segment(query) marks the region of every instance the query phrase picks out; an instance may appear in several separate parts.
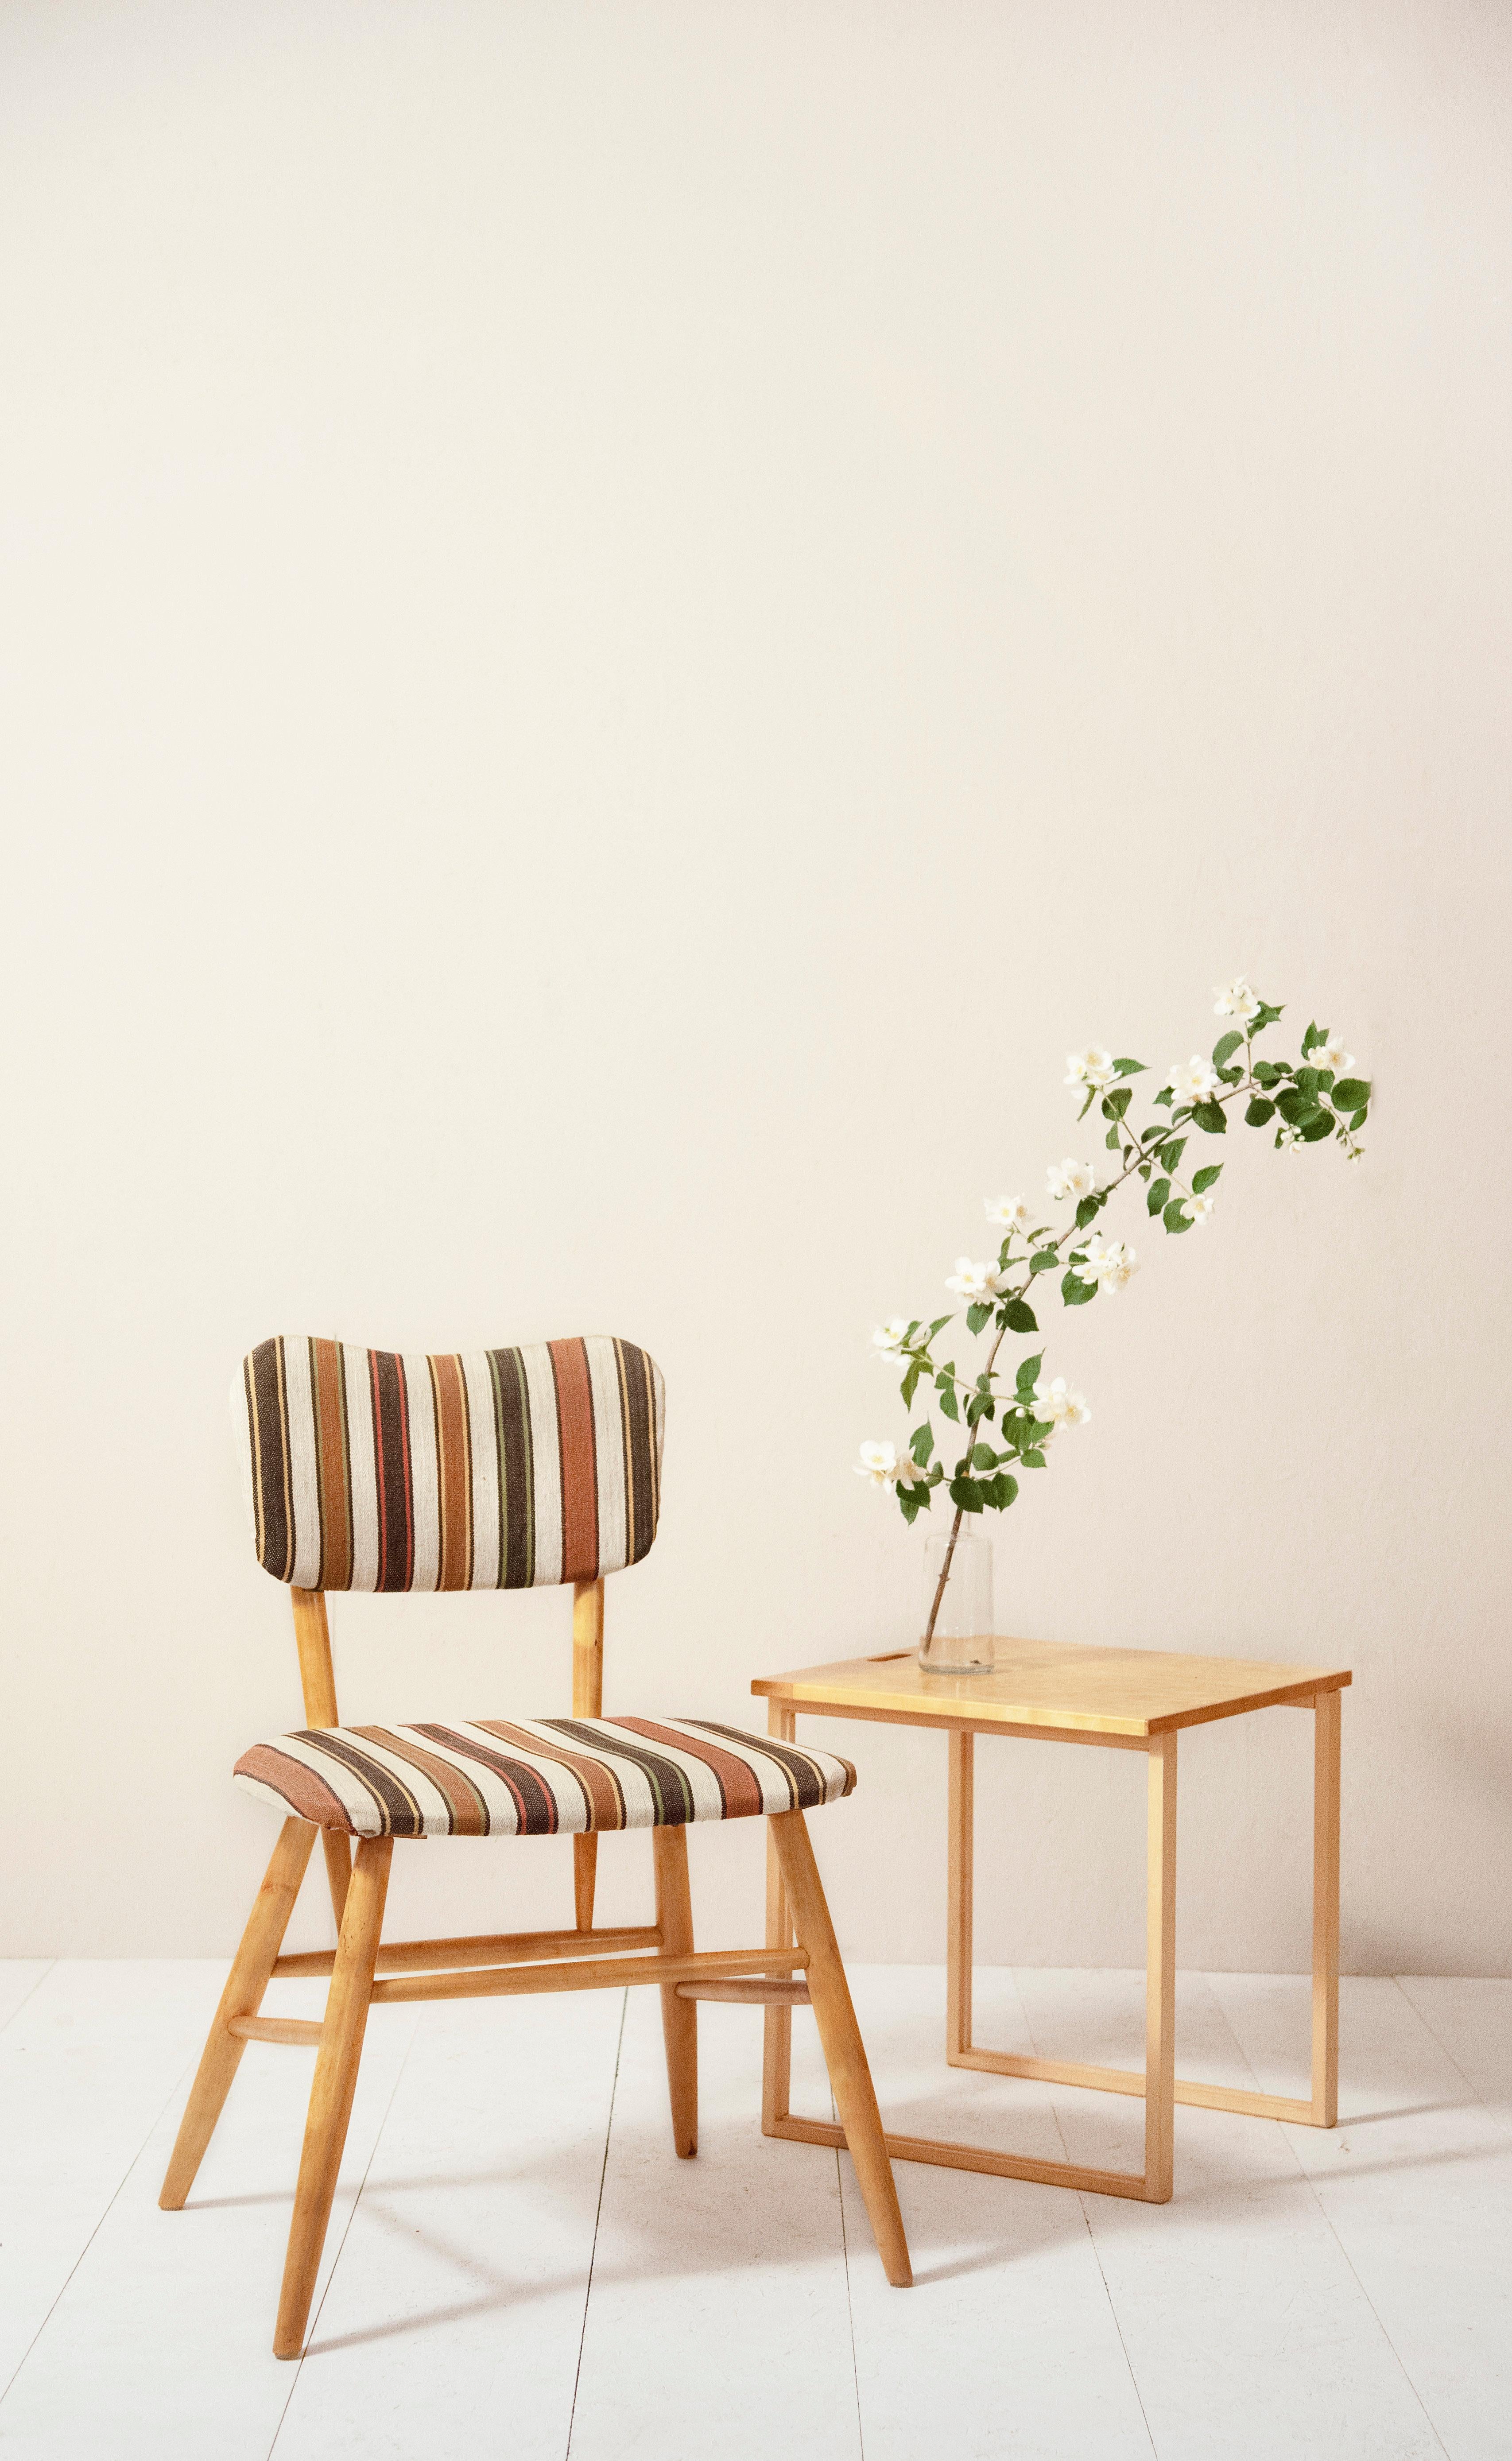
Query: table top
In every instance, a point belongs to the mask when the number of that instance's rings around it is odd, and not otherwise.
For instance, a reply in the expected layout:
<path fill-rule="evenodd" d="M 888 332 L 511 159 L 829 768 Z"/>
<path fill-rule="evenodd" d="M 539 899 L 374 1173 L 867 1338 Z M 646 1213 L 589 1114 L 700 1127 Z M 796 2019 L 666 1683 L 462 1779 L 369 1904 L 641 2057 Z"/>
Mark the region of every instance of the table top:
<path fill-rule="evenodd" d="M 979 1675 L 948 1676 L 922 1671 L 914 1651 L 836 1661 L 752 1681 L 752 1693 L 801 1708 L 905 1723 L 1042 1728 L 1140 1739 L 1275 1704 L 1309 1701 L 1315 1694 L 1350 1685 L 1352 1672 L 1232 1658 L 998 1637 L 994 1669 Z"/>

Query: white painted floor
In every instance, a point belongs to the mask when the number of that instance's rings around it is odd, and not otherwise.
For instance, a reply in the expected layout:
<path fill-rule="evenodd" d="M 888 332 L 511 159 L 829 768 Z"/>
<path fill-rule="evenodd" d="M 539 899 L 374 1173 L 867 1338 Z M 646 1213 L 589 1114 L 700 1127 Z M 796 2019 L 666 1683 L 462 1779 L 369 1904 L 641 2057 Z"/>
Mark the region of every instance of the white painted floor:
<path fill-rule="evenodd" d="M 923 2461 L 923 2456 L 1183 2461 L 1409 2461 L 1512 2455 L 1512 1981 L 1354 1980 L 1343 1983 L 1341 2127 L 1331 2134 L 1179 2108 L 1175 2200 L 1163 2209 L 905 2164 L 898 2179 L 918 2280 L 906 2294 L 886 2288 L 845 2157 L 759 2136 L 759 2017 L 736 2007 L 701 2009 L 702 2137 L 695 2163 L 671 2155 L 654 1993 L 387 2009 L 373 2017 L 307 2357 L 295 2366 L 268 2351 L 311 2055 L 251 2045 L 188 2209 L 163 2215 L 155 2196 L 224 1966 L 210 1962 L 0 1964 L 0 2448 L 16 2461 L 266 2461 L 500 2456 L 500 2461 Z M 945 2069 L 942 1974 L 927 1968 L 855 1968 L 851 1979 L 886 2115 L 907 2131 L 980 2137 L 1086 2163 L 1139 2167 L 1140 2104 Z M 1288 2094 L 1304 2091 L 1309 1986 L 1301 1979 L 1190 1974 L 1180 1980 L 1182 2072 Z M 980 2041 L 1135 2066 L 1141 2057 L 1142 1979 L 1135 1974 L 1026 1970 L 979 1977 Z M 828 2108 L 810 2018 L 797 2023 L 795 2108 Z M 281 2009 L 314 2013 L 323 1985 L 277 1986 Z"/>

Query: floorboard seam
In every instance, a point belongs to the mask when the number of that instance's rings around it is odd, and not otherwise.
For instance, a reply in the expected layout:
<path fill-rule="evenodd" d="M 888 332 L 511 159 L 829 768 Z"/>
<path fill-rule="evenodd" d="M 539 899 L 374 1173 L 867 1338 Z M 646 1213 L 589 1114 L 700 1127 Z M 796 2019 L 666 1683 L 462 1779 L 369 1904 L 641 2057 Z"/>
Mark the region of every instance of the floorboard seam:
<path fill-rule="evenodd" d="M 190 2053 L 152 2119 L 136 2151 L 125 2165 L 117 2183 L 97 2215 L 84 2242 L 26 2348 L 0 2392 L 0 2408 L 9 2396 L 99 2231 L 152 2140 L 164 2112 L 170 2108 L 192 2065 L 197 2064 L 199 2052 Z"/>
<path fill-rule="evenodd" d="M 838 2147 L 835 2152 L 835 2161 L 841 2243 L 842 2268 L 846 2294 L 847 2321 L 852 2359 L 853 2383 L 855 2391 L 858 2438 L 858 2451 L 861 2461 L 864 2461 L 864 2441 L 848 2252 L 848 2235 L 846 2230 L 844 2186 L 841 2165 L 841 2152 Z"/>
<path fill-rule="evenodd" d="M 1464 2083 L 1466 2089 L 1480 2106 L 1498 2131 L 1512 2136 L 1512 2130 L 1474 2084 L 1415 2001 L 1400 1976 L 1392 1976 L 1392 1980 L 1412 2012 Z"/>
<path fill-rule="evenodd" d="M 580 2384 L 603 2203 L 617 2094 L 624 2034 L 628 2003 L 628 1990 L 623 1992 L 620 2026 L 617 2035 L 615 2059 L 608 2111 L 606 2126 L 606 2136 L 587 2279 L 585 2288 L 583 2320 L 564 2451 L 564 2461 L 569 2461 L 575 2426 L 575 2415 Z"/>
<path fill-rule="evenodd" d="M 1159 2460 L 1159 2453 L 1113 2296 L 1102 2264 L 1085 2194 L 1075 2191 L 1112 2321 L 1116 2331 L 1152 2454 Z M 1032 2058 L 1040 2056 L 1018 1983 L 1016 1968 L 1009 1970 Z M 1061 2160 L 1069 2162 L 1071 2157 L 1053 2089 L 1045 2087 L 1051 2115 L 1061 2149 Z"/>
<path fill-rule="evenodd" d="M 394 2076 L 389 2095 L 331 2262 L 320 2299 L 307 2329 L 305 2345 L 292 2370 L 292 2380 L 267 2452 L 271 2460 L 303 2374 L 306 2360 L 349 2235 L 403 2075 L 424 2018 L 419 2012 Z"/>
<path fill-rule="evenodd" d="M 35 1992 L 56 1967 L 60 1960 L 54 1958 L 47 1961 L 42 1971 L 0 2026 L 2 2033 L 28 2003 Z"/>
<path fill-rule="evenodd" d="M 1335 2243 L 1344 2261 L 1417 2405 L 1439 2450 L 1450 2461 L 1448 2450 L 1407 2366 L 1391 2337 L 1324 2203 L 1316 2184 L 1292 2141 L 1289 2122 L 1270 2122 L 1278 2127 L 1293 2161 Z M 1265 2089 L 1216 1993 L 1207 1973 L 1203 1978 L 1212 2002 L 1223 2021 L 1257 2092 Z"/>

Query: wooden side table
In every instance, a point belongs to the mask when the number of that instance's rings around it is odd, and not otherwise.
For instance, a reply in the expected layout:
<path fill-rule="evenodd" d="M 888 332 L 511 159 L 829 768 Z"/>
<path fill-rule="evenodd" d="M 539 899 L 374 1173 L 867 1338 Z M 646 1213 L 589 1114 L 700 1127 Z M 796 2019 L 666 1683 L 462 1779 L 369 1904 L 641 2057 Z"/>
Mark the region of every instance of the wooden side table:
<path fill-rule="evenodd" d="M 999 1637 L 990 1674 L 950 1677 L 923 1673 L 912 1651 L 827 1664 L 754 1681 L 752 1691 L 769 1701 L 769 1731 L 791 1740 L 799 1713 L 944 1729 L 948 1737 L 948 1912 L 947 2061 L 952 2065 L 1142 2096 L 1145 2102 L 1144 2169 L 1140 2173 L 1095 2170 L 945 2141 L 887 2134 L 891 2156 L 1156 2202 L 1171 2198 L 1174 2102 L 1330 2128 L 1336 2123 L 1340 1713 L 1350 1671 Z M 1143 1752 L 1148 1764 L 1146 2055 L 1144 2073 L 1021 2057 L 976 2046 L 972 2040 L 973 1745 L 978 1735 L 1012 1736 Z M 1314 1718 L 1311 2098 L 1307 2101 L 1205 2086 L 1175 2077 L 1174 2050 L 1177 1742 L 1180 1730 L 1276 1704 L 1310 1709 Z M 771 2135 L 835 2147 L 845 2140 L 833 2123 L 794 2115 L 790 2108 L 791 2005 L 768 2004 L 765 2014 L 763 2130 Z M 767 1945 L 787 1950 L 793 1934 L 779 1872 L 769 1854 Z"/>

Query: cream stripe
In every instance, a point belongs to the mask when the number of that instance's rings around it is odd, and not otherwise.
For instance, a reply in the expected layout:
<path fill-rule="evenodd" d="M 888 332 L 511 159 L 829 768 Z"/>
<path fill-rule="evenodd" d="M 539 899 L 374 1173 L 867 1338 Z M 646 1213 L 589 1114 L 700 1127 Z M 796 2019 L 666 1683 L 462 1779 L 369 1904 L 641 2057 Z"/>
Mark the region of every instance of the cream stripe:
<path fill-rule="evenodd" d="M 584 1784 L 575 1771 L 551 1759 L 497 1735 L 474 1722 L 445 1719 L 437 1721 L 465 1737 L 475 1738 L 479 1748 L 511 1759 L 535 1771 L 557 1801 L 559 1828 L 563 1834 L 587 1830 L 591 1822 L 591 1804 Z M 485 1770 L 476 1769 L 479 1778 L 486 1778 L 505 1794 L 511 1822 L 516 1818 L 513 1796 L 508 1796 L 502 1781 Z M 582 1749 L 567 1739 L 554 1734 L 551 1742 L 556 1750 Z M 500 1721 L 530 1731 L 534 1723 L 504 1716 Z M 477 1764 L 460 1757 L 458 1764 L 474 1772 Z M 427 1747 L 440 1751 L 445 1747 L 432 1744 Z"/>
<path fill-rule="evenodd" d="M 500 1519 L 494 1387 L 487 1354 L 476 1352 L 462 1355 L 460 1362 L 467 1395 L 470 1433 L 474 1551 L 471 1587 L 494 1589 L 499 1584 Z"/>
<path fill-rule="evenodd" d="M 369 1757 L 387 1770 L 415 1800 L 419 1806 L 425 1836 L 450 1834 L 451 1822 L 448 1803 L 434 1780 L 392 1749 L 352 1729 L 339 1730 L 351 1748 Z M 423 1748 L 430 1749 L 421 1737 L 415 1740 Z M 407 1731 L 401 1728 L 392 1729 L 396 1733 Z"/>
<path fill-rule="evenodd" d="M 400 1354 L 407 1387 L 414 1525 L 414 1559 L 411 1588 L 415 1591 L 435 1591 L 439 1576 L 439 1482 L 436 1405 L 429 1360 L 427 1354 Z"/>
<path fill-rule="evenodd" d="M 369 1352 L 354 1345 L 341 1344 L 340 1354 L 345 1382 L 348 1418 L 352 1524 L 352 1558 L 351 1586 L 353 1591 L 373 1591 L 377 1579 L 379 1529 Z"/>
<path fill-rule="evenodd" d="M 391 1731 L 412 1738 L 416 1747 L 457 1768 L 482 1797 L 487 1808 L 491 1833 L 504 1835 L 518 1833 L 518 1816 L 514 1799 L 500 1777 L 472 1759 L 466 1751 L 440 1742 L 412 1726 L 395 1726 Z M 433 1723 L 465 1734 L 465 1722 L 443 1716 Z M 495 1742 L 493 1749 L 503 1748 Z"/>
<path fill-rule="evenodd" d="M 563 1524 L 560 1442 L 554 1376 L 549 1350 L 543 1343 L 522 1347 L 520 1354 L 526 1383 L 532 1447 L 534 1532 L 533 1585 L 554 1585 L 563 1579 Z"/>
<path fill-rule="evenodd" d="M 620 1757 L 628 1748 L 665 1758 L 685 1770 L 692 1792 L 694 1820 L 716 1820 L 722 1817 L 722 1800 L 717 1781 L 706 1763 L 695 1763 L 657 1740 L 628 1734 L 612 1736 L 595 1723 L 591 1751 L 613 1767 L 627 1797 L 626 1828 L 653 1826 L 655 1798 L 649 1776 L 632 1761 Z M 515 1721 L 552 1738 L 559 1746 L 574 1749 L 573 1739 L 554 1730 L 543 1721 Z M 779 1808 L 790 1808 L 790 1799 L 785 1796 Z"/>
<path fill-rule="evenodd" d="M 795 1785 L 784 1766 L 763 1751 L 754 1737 L 735 1744 L 723 1734 L 701 1733 L 692 1721 L 680 1719 L 658 1719 L 653 1721 L 689 1735 L 690 1742 L 700 1741 L 713 1751 L 730 1752 L 747 1763 L 761 1788 L 764 1811 L 780 1811 L 792 1808 Z M 814 1766 L 824 1789 L 824 1802 L 836 1800 L 844 1785 L 844 1771 L 833 1757 L 795 1744 L 792 1748 Z"/>
<path fill-rule="evenodd" d="M 598 1512 L 598 1555 L 600 1574 L 623 1569 L 628 1561 L 628 1537 L 624 1432 L 618 1359 L 612 1341 L 603 1337 L 589 1337 L 584 1344 L 589 1374 L 594 1415 Z"/>
<path fill-rule="evenodd" d="M 309 1338 L 295 1336 L 284 1343 L 290 1455 L 290 1490 L 295 1537 L 289 1579 L 293 1585 L 309 1589 L 320 1586 L 321 1538 L 318 1472 Z"/>
<path fill-rule="evenodd" d="M 345 1764 L 318 1750 L 296 1734 L 273 1738 L 268 1747 L 299 1762 L 319 1776 L 341 1802 L 357 1834 L 374 1836 L 383 1833 L 384 1820 L 382 1804 L 357 1774 Z"/>

